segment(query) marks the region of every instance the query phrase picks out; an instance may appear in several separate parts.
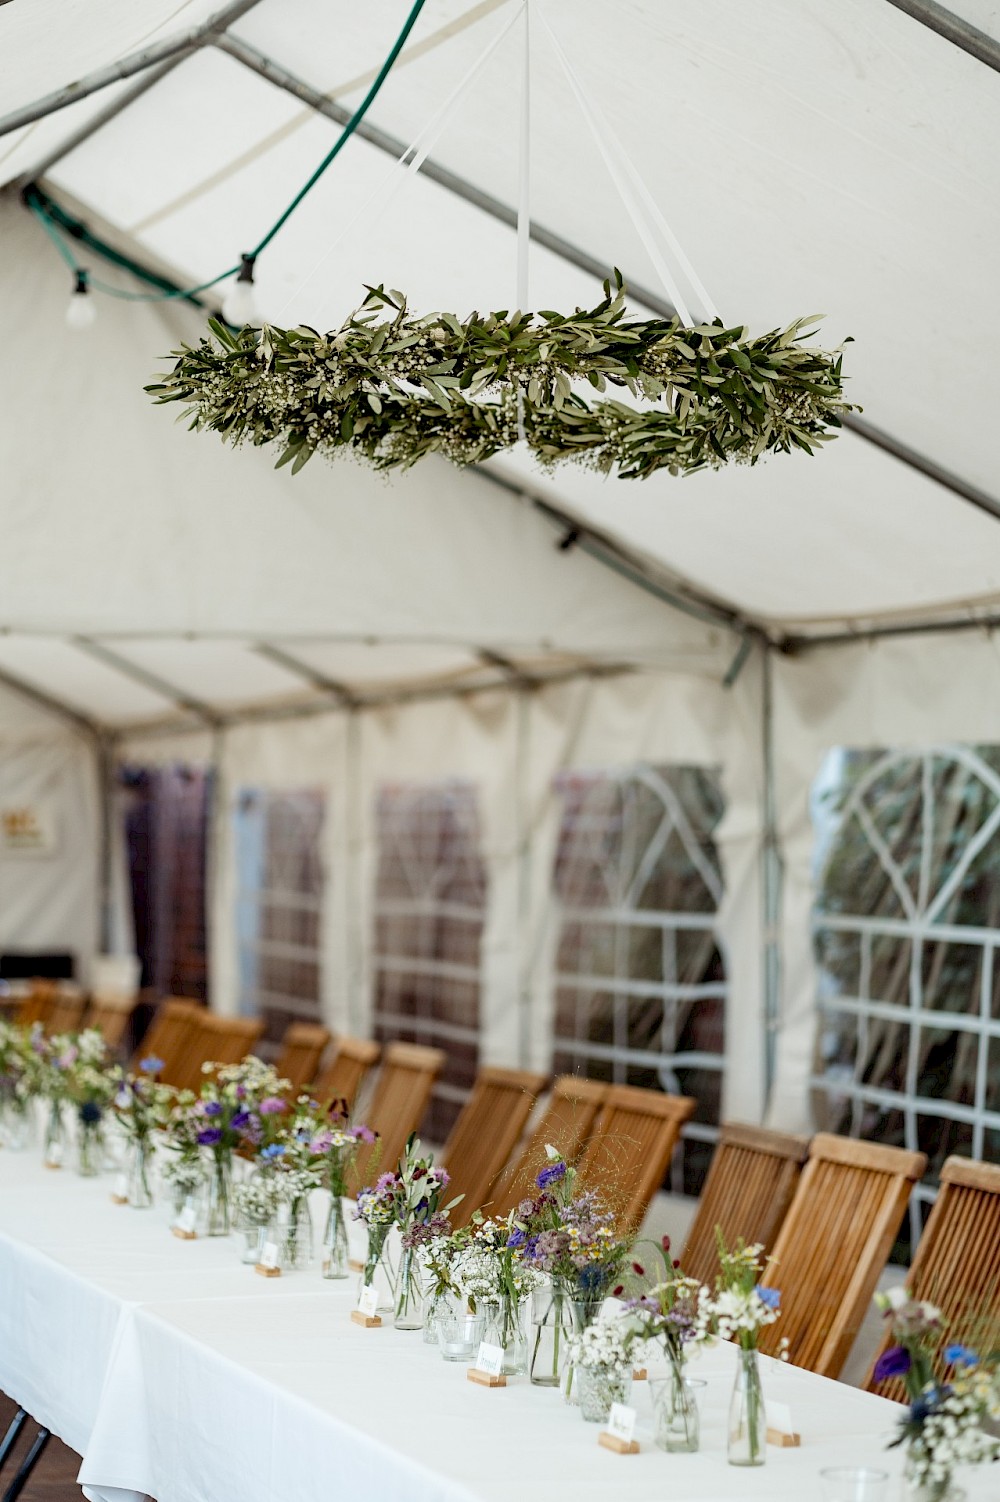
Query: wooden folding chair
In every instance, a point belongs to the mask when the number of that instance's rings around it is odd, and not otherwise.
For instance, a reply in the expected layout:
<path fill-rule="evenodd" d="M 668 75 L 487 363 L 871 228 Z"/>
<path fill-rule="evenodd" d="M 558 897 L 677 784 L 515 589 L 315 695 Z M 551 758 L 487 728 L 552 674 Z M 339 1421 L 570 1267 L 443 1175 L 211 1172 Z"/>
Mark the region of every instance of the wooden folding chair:
<path fill-rule="evenodd" d="M 93 998 L 85 1019 L 85 1027 L 100 1031 L 109 1050 L 114 1051 L 121 1043 L 136 1003 L 136 998 L 127 996 L 109 997 L 103 998 Z"/>
<path fill-rule="evenodd" d="M 294 1022 L 287 1027 L 281 1042 L 281 1050 L 275 1064 L 278 1074 L 299 1090 L 311 1085 L 318 1073 L 322 1056 L 331 1038 L 331 1032 L 323 1025 L 305 1022 Z"/>
<path fill-rule="evenodd" d="M 984 1353 L 1000 1347 L 1000 1166 L 953 1156 L 946 1159 L 940 1174 L 940 1189 L 918 1245 L 906 1284 L 913 1299 L 930 1301 L 941 1309 L 946 1321 L 940 1346 L 958 1342 Z M 874 1364 L 864 1383 L 869 1390 L 904 1402 L 904 1386 L 898 1379 L 875 1383 Z M 891 1343 L 887 1334 L 881 1349 Z"/>
<path fill-rule="evenodd" d="M 379 1173 L 393 1171 L 400 1157 L 410 1133 L 418 1129 L 428 1106 L 435 1082 L 447 1059 L 443 1051 L 409 1043 L 391 1042 L 386 1047 L 371 1107 L 366 1113 L 366 1124 L 378 1134 L 378 1141 L 370 1147 L 362 1148 L 356 1161 L 353 1179 L 358 1187 L 366 1185 Z"/>
<path fill-rule="evenodd" d="M 18 1025 L 28 1027 L 41 1023 L 47 1030 L 50 1017 L 57 999 L 57 982 L 39 978 L 30 982 L 30 989 L 20 1002 L 15 1019 Z"/>
<path fill-rule="evenodd" d="M 374 1041 L 349 1037 L 337 1037 L 335 1045 L 336 1052 L 331 1062 L 315 1081 L 313 1088 L 313 1097 L 320 1102 L 327 1105 L 334 1100 L 345 1100 L 349 1109 L 353 1108 L 362 1082 L 381 1056 L 381 1045 Z"/>
<path fill-rule="evenodd" d="M 180 1088 L 198 1091 L 205 1076 L 204 1065 L 208 1063 L 226 1065 L 238 1063 L 249 1054 L 264 1032 L 265 1023 L 253 1018 L 225 1017 L 203 1010 L 189 1039 L 184 1056 L 178 1068 L 178 1084 Z"/>
<path fill-rule="evenodd" d="M 50 1036 L 78 1032 L 81 1027 L 85 1006 L 85 1001 L 82 995 L 57 992 L 44 1022 L 46 1034 Z"/>
<path fill-rule="evenodd" d="M 578 1167 L 580 1187 L 596 1189 L 614 1212 L 619 1230 L 638 1230 L 649 1204 L 662 1183 L 682 1127 L 697 1107 L 694 1099 L 631 1086 L 612 1086 Z"/>
<path fill-rule="evenodd" d="M 781 1318 L 761 1332 L 760 1349 L 773 1356 L 778 1353 L 785 1337 L 791 1362 L 833 1379 L 839 1375 L 871 1300 L 905 1212 L 913 1185 L 926 1172 L 926 1155 L 822 1133 L 812 1140 L 805 1168 L 773 1248 L 773 1259 L 761 1282 L 781 1290 Z"/>
<path fill-rule="evenodd" d="M 457 1227 L 467 1224 L 474 1211 L 487 1203 L 490 1191 L 517 1143 L 534 1106 L 537 1094 L 547 1083 L 547 1076 L 533 1071 L 488 1067 L 479 1071 L 471 1094 L 454 1125 L 443 1150 L 443 1162 L 450 1175 L 449 1198 L 462 1194 L 465 1198 L 451 1211 L 452 1223 Z"/>
<path fill-rule="evenodd" d="M 170 997 L 161 1002 L 139 1046 L 132 1057 L 129 1067 L 133 1073 L 138 1072 L 142 1060 L 151 1057 L 162 1059 L 164 1065 L 159 1078 L 177 1086 L 190 1042 L 198 1028 L 205 1009 L 200 1003 L 186 998 Z"/>
<path fill-rule="evenodd" d="M 490 1201 L 490 1215 L 504 1217 L 522 1201 L 536 1193 L 535 1177 L 547 1162 L 546 1147 L 551 1144 L 571 1165 L 577 1161 L 610 1089 L 606 1083 L 566 1074 L 554 1080 L 547 1102 L 522 1151 L 513 1164 L 500 1178 Z"/>
<path fill-rule="evenodd" d="M 728 1247 L 740 1236 L 748 1243 L 761 1243 L 769 1254 L 790 1205 L 808 1152 L 809 1139 L 736 1123 L 723 1124 L 719 1138 L 680 1260 L 684 1273 L 704 1283 L 711 1283 L 718 1270 L 716 1228 L 720 1229 Z"/>

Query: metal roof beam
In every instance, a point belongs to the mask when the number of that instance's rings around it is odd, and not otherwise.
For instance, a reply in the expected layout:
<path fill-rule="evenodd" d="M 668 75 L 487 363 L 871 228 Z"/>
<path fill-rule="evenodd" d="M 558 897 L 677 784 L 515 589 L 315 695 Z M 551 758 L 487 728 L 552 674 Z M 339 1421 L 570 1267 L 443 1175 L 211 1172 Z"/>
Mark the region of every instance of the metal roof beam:
<path fill-rule="evenodd" d="M 356 707 L 359 701 L 357 696 L 347 685 L 320 672 L 291 653 L 268 642 L 257 642 L 253 648 L 254 652 L 309 684 L 313 688 L 331 696 L 339 703 L 348 708 Z"/>
<path fill-rule="evenodd" d="M 76 635 L 68 639 L 73 645 L 107 666 L 167 699 L 208 726 L 217 727 L 224 723 L 224 717 L 202 701 L 187 694 L 175 685 L 116 652 L 91 637 Z"/>
<path fill-rule="evenodd" d="M 0 136 L 10 133 L 67 107 L 113 84 L 157 66 L 169 60 L 177 62 L 211 42 L 258 4 L 261 0 L 233 0 L 230 4 L 211 17 L 203 24 L 131 54 L 68 85 L 0 119 Z"/>
<path fill-rule="evenodd" d="M 1000 72 L 1000 43 L 933 0 L 887 0 L 890 4 L 990 68 Z"/>
<path fill-rule="evenodd" d="M 31 683 L 5 669 L 0 669 L 0 685 L 9 688 L 53 715 L 71 724 L 88 737 L 101 740 L 108 734 L 108 728 Z"/>

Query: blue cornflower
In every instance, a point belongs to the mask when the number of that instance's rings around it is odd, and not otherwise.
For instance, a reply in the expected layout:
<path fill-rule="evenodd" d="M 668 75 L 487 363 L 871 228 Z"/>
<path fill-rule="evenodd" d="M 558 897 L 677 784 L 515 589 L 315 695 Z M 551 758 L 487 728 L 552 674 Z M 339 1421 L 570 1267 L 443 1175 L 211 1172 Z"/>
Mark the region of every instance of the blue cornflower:
<path fill-rule="evenodd" d="M 780 1303 L 780 1291 L 772 1288 L 757 1285 L 754 1290 L 757 1296 L 766 1307 L 770 1310 L 778 1310 Z"/>
<path fill-rule="evenodd" d="M 285 1145 L 276 1143 L 270 1145 L 262 1151 L 260 1155 L 263 1160 L 272 1161 L 283 1155 L 285 1151 Z"/>
<path fill-rule="evenodd" d="M 145 1058 L 141 1061 L 139 1067 L 142 1072 L 153 1075 L 160 1073 L 165 1068 L 165 1061 L 155 1056 L 151 1055 Z"/>
<path fill-rule="evenodd" d="M 979 1359 L 978 1354 L 973 1350 L 961 1344 L 955 1343 L 946 1347 L 944 1351 L 945 1360 L 950 1364 L 972 1367 L 978 1365 Z"/>
<path fill-rule="evenodd" d="M 87 1101 L 80 1104 L 79 1114 L 81 1121 L 87 1125 L 93 1125 L 101 1121 L 102 1113 L 100 1106 L 91 1101 Z"/>

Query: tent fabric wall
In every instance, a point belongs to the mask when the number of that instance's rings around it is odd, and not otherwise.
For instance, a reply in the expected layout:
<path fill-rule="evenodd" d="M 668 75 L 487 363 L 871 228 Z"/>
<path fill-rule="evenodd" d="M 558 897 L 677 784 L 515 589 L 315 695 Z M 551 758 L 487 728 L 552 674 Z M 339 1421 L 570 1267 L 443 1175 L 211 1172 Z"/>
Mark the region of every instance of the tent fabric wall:
<path fill-rule="evenodd" d="M 86 983 L 91 960 L 99 948 L 101 811 L 97 749 L 91 737 L 14 691 L 0 685 L 0 808 L 30 805 L 43 808 L 53 824 L 53 849 L 43 852 L 13 852 L 0 847 L 0 949 L 24 952 L 71 951 L 77 960 L 77 978 Z"/>
<path fill-rule="evenodd" d="M 481 957 L 481 1061 L 547 1068 L 551 1061 L 552 965 L 557 917 L 550 883 L 561 812 L 554 777 L 563 770 L 627 768 L 639 761 L 686 762 L 721 768 L 727 810 L 716 836 L 727 888 L 717 927 L 731 988 L 726 1028 L 726 1114 L 759 1121 L 764 1105 L 760 944 L 761 740 L 759 720 L 760 662 L 754 660 L 731 690 L 686 675 L 632 674 L 567 682 L 530 691 L 513 689 L 365 711 L 335 712 L 306 721 L 237 727 L 222 733 L 215 857 L 217 875 L 212 926 L 213 1005 L 231 1013 L 238 1004 L 234 811 L 240 787 L 320 787 L 328 794 L 324 841 L 327 877 L 323 932 L 323 1008 L 334 1029 L 365 1032 L 372 1024 L 372 945 L 377 849 L 374 807 L 379 784 L 466 777 L 476 784 L 489 891 Z"/>

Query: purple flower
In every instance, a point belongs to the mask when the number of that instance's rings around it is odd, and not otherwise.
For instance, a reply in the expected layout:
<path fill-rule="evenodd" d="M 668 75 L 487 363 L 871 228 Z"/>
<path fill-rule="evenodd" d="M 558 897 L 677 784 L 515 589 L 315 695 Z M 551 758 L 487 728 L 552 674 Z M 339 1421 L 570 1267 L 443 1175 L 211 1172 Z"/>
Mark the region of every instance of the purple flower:
<path fill-rule="evenodd" d="M 365 1125 L 359 1124 L 351 1129 L 351 1134 L 356 1140 L 367 1143 L 374 1143 L 378 1135 Z"/>
<path fill-rule="evenodd" d="M 435 1168 L 431 1170 L 431 1177 L 436 1180 L 439 1187 L 442 1188 L 447 1187 L 451 1181 L 450 1176 L 446 1169 L 442 1168 Z"/>
<path fill-rule="evenodd" d="M 214 1101 L 204 1103 L 203 1114 L 207 1117 L 213 1118 L 222 1115 L 222 1107 L 221 1103 Z"/>
<path fill-rule="evenodd" d="M 778 1310 L 780 1303 L 780 1291 L 772 1288 L 757 1285 L 754 1290 L 757 1296 L 764 1305 L 770 1310 Z"/>
<path fill-rule="evenodd" d="M 262 1115 L 279 1114 L 284 1112 L 287 1108 L 287 1104 L 284 1099 L 276 1097 L 268 1097 L 261 1101 L 258 1109 Z"/>
<path fill-rule="evenodd" d="M 537 1176 L 536 1182 L 539 1188 L 543 1189 L 563 1178 L 568 1170 L 565 1162 L 556 1161 L 543 1168 Z"/>
<path fill-rule="evenodd" d="M 251 1113 L 246 1110 L 241 1110 L 234 1114 L 231 1120 L 230 1125 L 233 1130 L 240 1131 L 251 1121 Z"/>
<path fill-rule="evenodd" d="M 154 1075 L 158 1074 L 165 1068 L 165 1061 L 155 1056 L 151 1055 L 143 1059 L 140 1063 L 140 1070 L 147 1074 Z"/>
<path fill-rule="evenodd" d="M 246 1089 L 244 1085 L 238 1084 L 236 1087 L 235 1092 L 236 1098 L 241 1100 L 245 1098 L 246 1094 Z"/>
<path fill-rule="evenodd" d="M 903 1347 L 898 1345 L 890 1347 L 879 1357 L 874 1369 L 873 1376 L 876 1381 L 882 1381 L 890 1378 L 903 1376 L 910 1370 L 912 1362 L 909 1352 Z"/>
<path fill-rule="evenodd" d="M 974 1366 L 978 1365 L 979 1360 L 977 1352 L 961 1344 L 955 1343 L 946 1347 L 944 1351 L 945 1360 L 952 1365 Z"/>
<path fill-rule="evenodd" d="M 516 1229 L 511 1232 L 506 1244 L 508 1248 L 515 1249 L 524 1245 L 527 1239 L 526 1232 L 522 1229 Z"/>
<path fill-rule="evenodd" d="M 215 1146 L 221 1141 L 222 1135 L 221 1129 L 217 1127 L 213 1127 L 204 1129 L 198 1133 L 196 1139 L 199 1144 L 203 1146 Z"/>

